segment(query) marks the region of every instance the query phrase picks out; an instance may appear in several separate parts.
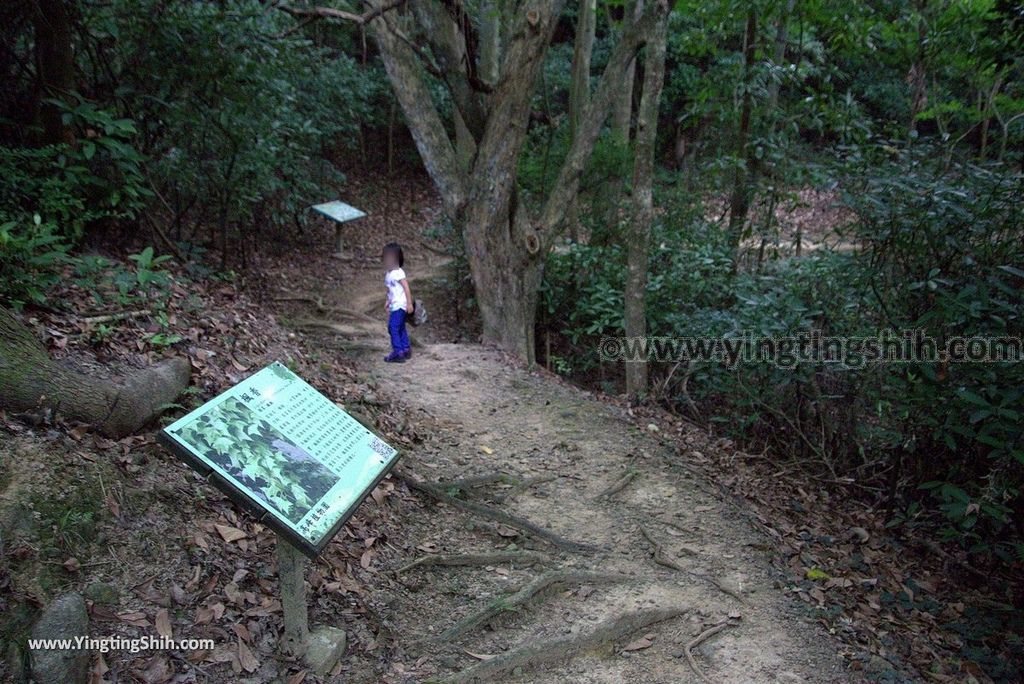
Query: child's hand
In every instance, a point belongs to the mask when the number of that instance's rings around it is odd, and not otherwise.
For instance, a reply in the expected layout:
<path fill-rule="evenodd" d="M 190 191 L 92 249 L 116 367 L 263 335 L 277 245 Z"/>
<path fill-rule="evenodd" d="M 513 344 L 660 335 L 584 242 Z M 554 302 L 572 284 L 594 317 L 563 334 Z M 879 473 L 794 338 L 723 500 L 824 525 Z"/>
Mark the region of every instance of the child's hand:
<path fill-rule="evenodd" d="M 411 315 L 413 313 L 414 309 L 414 305 L 411 303 L 407 303 L 406 308 L 406 310 L 407 314 Z"/>

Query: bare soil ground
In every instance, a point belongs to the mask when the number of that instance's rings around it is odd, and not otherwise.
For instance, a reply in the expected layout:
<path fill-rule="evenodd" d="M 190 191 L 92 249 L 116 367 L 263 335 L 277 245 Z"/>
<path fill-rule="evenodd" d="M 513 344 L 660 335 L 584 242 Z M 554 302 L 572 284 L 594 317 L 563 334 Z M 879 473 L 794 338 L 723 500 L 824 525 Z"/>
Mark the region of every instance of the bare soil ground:
<path fill-rule="evenodd" d="M 406 481 L 436 483 L 441 497 L 419 494 L 415 507 L 391 518 L 391 532 L 407 542 L 380 545 L 371 566 L 384 575 L 416 562 L 444 555 L 467 566 L 422 564 L 399 572 L 396 581 L 367 586 L 366 602 L 393 638 L 391 656 L 371 673 L 351 661 L 340 674 L 350 681 L 419 681 L 436 678 L 554 682 L 691 682 L 821 682 L 847 679 L 835 645 L 802 606 L 783 597 L 781 577 L 769 562 L 771 544 L 742 509 L 714 495 L 715 488 L 687 468 L 687 453 L 653 431 L 638 430 L 624 411 L 538 371 L 530 372 L 499 353 L 475 344 L 419 343 L 406 364 L 383 364 L 387 349 L 380 270 L 354 263 L 339 272 L 340 285 L 306 291 L 305 307 L 283 313 L 324 348 L 341 348 L 354 355 L 397 422 L 417 425 L 418 444 L 406 452 L 398 470 Z M 406 257 L 415 297 L 444 266 L 416 251 Z M 520 605 L 515 591 L 550 580 L 551 584 Z M 543 528 L 540 535 L 524 529 L 523 520 Z M 481 509 L 516 517 L 496 520 Z M 541 536 L 544 531 L 558 536 L 555 544 Z"/>
<path fill-rule="evenodd" d="M 396 475 L 377 489 L 309 571 L 311 619 L 346 628 L 350 642 L 343 664 L 324 681 L 380 682 L 465 681 L 669 682 L 878 681 L 990 681 L 965 653 L 975 584 L 960 585 L 965 563 L 941 551 L 925 553 L 885 528 L 884 517 L 764 454 L 744 454 L 729 442 L 654 407 L 629 408 L 623 400 L 583 391 L 542 370 L 532 370 L 476 344 L 453 305 L 446 260 L 422 232 L 437 220 L 437 204 L 426 178 L 404 178 L 385 199 L 373 193 L 389 184 L 375 177 L 353 184 L 348 200 L 370 209 L 370 217 L 347 228 L 348 260 L 329 257 L 330 225 L 315 225 L 236 283 L 176 281 L 169 295 L 169 330 L 184 338 L 169 349 L 139 342 L 161 328 L 150 318 L 134 317 L 103 337 L 87 321 L 89 293 L 70 288 L 59 296 L 85 305 L 25 316 L 54 354 L 101 367 L 111 361 L 139 367 L 169 353 L 185 353 L 194 365 L 194 393 L 181 403 L 199 404 L 274 359 L 288 360 L 317 388 L 371 425 L 405 454 Z M 86 592 L 94 636 L 211 637 L 216 648 L 197 652 L 111 652 L 94 658 L 93 682 L 313 683 L 319 678 L 276 650 L 281 621 L 272 532 L 249 518 L 154 443 L 152 431 L 115 442 L 42 416 L 0 416 L 0 681 L 18 681 L 19 644 L 40 609 L 65 590 Z M 432 322 L 418 330 L 411 363 L 382 364 L 386 341 L 379 249 L 392 238 L 406 244 L 414 294 L 427 300 Z"/>

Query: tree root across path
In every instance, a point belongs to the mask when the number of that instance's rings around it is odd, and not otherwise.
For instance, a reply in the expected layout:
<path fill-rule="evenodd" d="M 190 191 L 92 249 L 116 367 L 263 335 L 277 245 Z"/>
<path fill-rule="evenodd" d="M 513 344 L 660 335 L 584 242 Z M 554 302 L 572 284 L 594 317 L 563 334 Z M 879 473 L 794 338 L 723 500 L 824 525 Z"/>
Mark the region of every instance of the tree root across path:
<path fill-rule="evenodd" d="M 609 498 L 621 491 L 635 478 L 639 475 L 639 471 L 634 469 L 630 469 L 610 486 L 598 495 L 597 499 Z"/>
<path fill-rule="evenodd" d="M 642 535 L 650 544 L 652 548 L 652 560 L 657 564 L 686 574 L 696 579 L 710 584 L 723 593 L 742 603 L 746 603 L 743 597 L 722 584 L 714 578 L 685 568 L 666 554 L 663 547 L 642 524 L 640 530 Z"/>
<path fill-rule="evenodd" d="M 503 551 L 474 554 L 457 554 L 445 555 L 433 554 L 421 557 L 395 570 L 396 575 L 417 567 L 430 565 L 439 566 L 479 566 L 513 564 L 524 566 L 545 563 L 551 560 L 547 555 L 538 552 L 525 550 L 517 551 Z"/>
<path fill-rule="evenodd" d="M 528 478 L 523 478 L 499 471 L 438 483 L 448 494 L 455 495 L 454 489 L 468 494 L 472 489 L 495 483 L 512 485 L 506 493 L 496 495 L 491 497 L 496 503 L 500 503 L 528 489 L 533 486 L 558 479 L 558 475 L 549 474 Z"/>
<path fill-rule="evenodd" d="M 435 640 L 442 641 L 450 641 L 458 638 L 506 612 L 516 611 L 540 596 L 561 590 L 568 587 L 589 584 L 606 584 L 631 580 L 628 575 L 588 572 L 560 571 L 550 571 L 537 577 L 511 596 L 495 599 L 483 609 L 460 620 L 439 635 Z"/>
<path fill-rule="evenodd" d="M 463 500 L 449 494 L 445 483 L 434 484 L 419 480 L 407 473 L 396 469 L 392 473 L 413 490 L 426 494 L 438 501 L 450 504 L 484 518 L 508 525 L 547 542 L 566 551 L 579 552 L 591 552 L 597 550 L 594 546 L 566 539 L 551 531 L 527 520 L 483 504 Z"/>
<path fill-rule="evenodd" d="M 712 636 L 722 631 L 726 628 L 736 624 L 732 618 L 728 618 L 703 631 L 686 644 L 684 651 L 685 656 L 689 665 L 694 672 L 701 680 L 710 684 L 711 680 L 700 670 L 693 655 L 692 650 Z"/>
<path fill-rule="evenodd" d="M 582 653 L 622 639 L 637 631 L 653 624 L 677 617 L 687 612 L 686 608 L 656 608 L 630 612 L 605 621 L 588 633 L 547 640 L 534 640 L 509 652 L 479 663 L 444 680 L 449 684 L 467 684 L 471 682 L 491 682 L 508 675 L 518 668 L 529 668 L 566 660 Z"/>

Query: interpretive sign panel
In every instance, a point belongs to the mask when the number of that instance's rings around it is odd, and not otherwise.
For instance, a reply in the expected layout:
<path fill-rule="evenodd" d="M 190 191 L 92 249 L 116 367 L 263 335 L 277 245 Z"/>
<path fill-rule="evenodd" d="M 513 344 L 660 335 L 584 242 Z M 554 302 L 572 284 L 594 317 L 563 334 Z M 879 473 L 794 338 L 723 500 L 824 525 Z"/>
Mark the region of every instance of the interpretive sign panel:
<path fill-rule="evenodd" d="M 342 223 L 367 216 L 364 212 L 339 200 L 330 202 L 314 205 L 313 204 L 312 209 L 340 223 Z"/>
<path fill-rule="evenodd" d="M 283 365 L 275 362 L 165 428 L 159 435 L 160 441 L 234 500 L 253 511 L 259 518 L 312 558 L 321 551 L 398 459 L 396 451 Z"/>

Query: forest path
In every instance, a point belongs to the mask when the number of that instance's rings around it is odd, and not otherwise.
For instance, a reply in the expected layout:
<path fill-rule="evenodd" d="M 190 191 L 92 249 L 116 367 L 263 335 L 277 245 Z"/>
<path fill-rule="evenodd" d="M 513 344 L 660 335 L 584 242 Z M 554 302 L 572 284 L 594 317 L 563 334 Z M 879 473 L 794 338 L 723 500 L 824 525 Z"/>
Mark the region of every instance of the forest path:
<path fill-rule="evenodd" d="M 397 574 L 397 582 L 380 584 L 368 599 L 396 645 L 385 681 L 479 681 L 680 683 L 702 681 L 696 667 L 712 682 L 834 682 L 848 679 L 832 642 L 801 606 L 783 597 L 781 576 L 770 565 L 771 543 L 734 504 L 717 499 L 714 488 L 686 467 L 687 453 L 653 432 L 638 430 L 622 411 L 544 373 L 519 368 L 501 353 L 476 344 L 419 344 L 406 364 L 388 364 L 382 273 L 377 267 L 350 262 L 340 286 L 316 294 L 328 319 L 313 331 L 319 345 L 341 347 L 362 361 L 370 387 L 402 408 L 399 423 L 417 425 L 420 444 L 405 453 L 396 471 L 408 480 L 444 483 L 431 494 L 420 489 L 376 562 Z M 440 269 L 410 255 L 413 294 Z M 423 564 L 399 571 L 414 560 L 439 554 L 453 556 L 458 566 Z M 563 542 L 562 547 L 522 530 L 522 521 L 533 523 Z M 516 517 L 495 520 L 488 510 Z M 349 681 L 365 681 L 350 670 Z"/>

